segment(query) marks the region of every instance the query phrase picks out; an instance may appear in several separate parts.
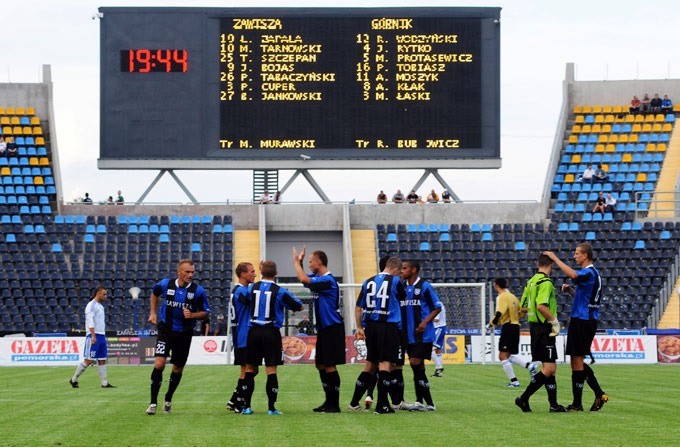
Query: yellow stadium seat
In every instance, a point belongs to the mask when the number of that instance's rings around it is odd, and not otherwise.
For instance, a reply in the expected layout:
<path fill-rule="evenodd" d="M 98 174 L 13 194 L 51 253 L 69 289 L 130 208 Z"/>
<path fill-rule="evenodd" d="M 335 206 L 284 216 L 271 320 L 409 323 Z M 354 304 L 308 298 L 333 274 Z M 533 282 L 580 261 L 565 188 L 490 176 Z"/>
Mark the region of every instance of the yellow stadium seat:
<path fill-rule="evenodd" d="M 645 122 L 648 123 L 653 123 L 655 119 L 654 115 L 652 114 L 647 114 L 649 115 L 645 115 Z"/>
<path fill-rule="evenodd" d="M 33 129 L 33 135 L 41 135 L 43 134 L 42 129 L 40 126 L 35 126 Z"/>
<path fill-rule="evenodd" d="M 602 112 L 602 106 L 600 105 L 596 105 L 592 107 L 592 113 L 597 114 L 601 114 Z"/>
<path fill-rule="evenodd" d="M 598 153 L 604 153 L 605 151 L 605 145 L 603 144 L 597 144 L 595 147 L 595 152 Z"/>
<path fill-rule="evenodd" d="M 5 115 L 5 109 L 4 107 L 0 107 L 0 115 Z"/>
<path fill-rule="evenodd" d="M 638 173 L 636 179 L 637 182 L 646 182 L 647 180 L 647 174 L 645 173 Z"/>
<path fill-rule="evenodd" d="M 44 185 L 44 181 L 42 176 L 35 176 L 34 179 L 34 185 Z"/>
<path fill-rule="evenodd" d="M 609 115 L 605 115 L 605 123 L 612 124 L 610 123 L 614 123 L 615 119 L 614 115 L 608 114 Z"/>
<path fill-rule="evenodd" d="M 624 122 L 627 123 L 634 123 L 635 121 L 635 115 L 629 115 L 631 114 L 627 115 L 626 114 Z"/>
<path fill-rule="evenodd" d="M 623 109 L 622 106 L 618 105 L 615 105 L 613 108 L 612 113 L 615 114 L 619 114 L 623 113 Z"/>
<path fill-rule="evenodd" d="M 615 123 L 624 123 L 625 119 L 625 116 L 622 114 L 617 114 L 619 115 L 615 115 Z"/>
<path fill-rule="evenodd" d="M 656 152 L 666 152 L 667 148 L 667 147 L 666 143 L 658 143 L 657 145 Z"/>
<path fill-rule="evenodd" d="M 15 111 L 17 115 L 25 115 L 25 109 L 22 107 L 17 107 Z"/>
<path fill-rule="evenodd" d="M 575 135 L 570 135 L 568 139 L 568 143 L 570 144 L 574 144 L 578 143 L 578 137 Z M 36 143 L 37 145 L 37 142 Z"/>
<path fill-rule="evenodd" d="M 36 137 L 35 142 L 35 143 L 37 146 L 41 146 L 45 145 L 45 141 L 43 137 Z"/>
<path fill-rule="evenodd" d="M 642 128 L 641 124 L 637 123 L 635 124 L 633 124 L 632 129 L 631 131 L 634 133 L 638 133 L 642 131 Z"/>
<path fill-rule="evenodd" d="M 610 143 L 606 145 L 605 150 L 606 153 L 614 153 L 616 149 L 616 145 L 611 143 L 611 137 L 610 139 Z"/>
<path fill-rule="evenodd" d="M 47 157 L 40 157 L 39 160 L 39 165 L 42 166 L 49 166 L 49 161 Z"/>
<path fill-rule="evenodd" d="M 652 126 L 652 132 L 653 132 L 657 133 L 662 132 L 662 124 L 660 123 L 654 123 Z"/>
<path fill-rule="evenodd" d="M 611 133 L 612 131 L 612 126 L 609 124 L 605 124 L 603 125 L 602 126 L 602 133 Z"/>
<path fill-rule="evenodd" d="M 583 115 L 579 115 L 575 117 L 575 124 L 583 124 L 584 122 L 584 117 Z"/>
<path fill-rule="evenodd" d="M 579 154 L 575 154 L 573 155 L 572 156 L 571 161 L 572 165 L 574 163 L 581 163 L 581 155 Z"/>
<path fill-rule="evenodd" d="M 646 152 L 655 152 L 657 148 L 655 143 L 648 143 L 646 146 Z"/>
<path fill-rule="evenodd" d="M 618 143 L 619 141 L 619 135 L 615 134 L 613 134 L 609 136 L 609 143 Z"/>
<path fill-rule="evenodd" d="M 9 167 L 2 167 L 0 170 L 0 175 L 3 176 L 7 176 L 11 175 L 11 171 Z"/>
<path fill-rule="evenodd" d="M 23 132 L 21 126 L 14 126 L 12 129 L 13 134 L 16 135 L 23 135 Z"/>
<path fill-rule="evenodd" d="M 37 166 L 39 165 L 39 161 L 37 157 L 30 157 L 29 160 L 29 165 L 33 166 Z"/>
<path fill-rule="evenodd" d="M 659 123 L 663 123 L 665 120 L 665 116 L 662 114 L 656 114 L 654 120 L 655 122 Z"/>
<path fill-rule="evenodd" d="M 574 105 L 573 112 L 575 114 L 582 114 L 583 112 L 583 107 L 580 105 L 576 105 L 575 107 Z"/>
<path fill-rule="evenodd" d="M 602 169 L 606 172 L 610 171 L 609 170 L 609 165 L 607 164 L 602 164 L 600 165 Z"/>
<path fill-rule="evenodd" d="M 10 125 L 10 118 L 7 116 L 4 116 L 0 117 L 0 125 L 4 126 L 6 125 Z"/>
<path fill-rule="evenodd" d="M 602 128 L 600 124 L 594 124 L 592 127 L 592 133 L 600 133 L 602 132 Z"/>
<path fill-rule="evenodd" d="M 635 123 L 644 123 L 645 119 L 643 115 L 637 114 L 639 115 L 635 115 Z"/>
<path fill-rule="evenodd" d="M 613 109 L 611 105 L 605 105 L 603 108 L 603 113 L 606 114 L 611 114 Z"/>
<path fill-rule="evenodd" d="M 572 133 L 576 134 L 581 133 L 582 129 L 581 125 L 578 124 L 574 124 L 571 130 Z"/>
<path fill-rule="evenodd" d="M 642 132 L 644 133 L 648 133 L 652 131 L 652 126 L 650 123 L 646 123 L 642 125 Z"/>
<path fill-rule="evenodd" d="M 608 141 L 608 135 L 604 134 L 600 134 L 598 138 L 598 143 L 607 143 Z"/>
<path fill-rule="evenodd" d="M 664 123 L 662 126 L 662 132 L 670 132 L 674 129 L 673 128 L 672 124 L 668 123 Z"/>
<path fill-rule="evenodd" d="M 8 135 L 12 135 L 12 128 L 9 126 L 5 126 L 7 127 L 3 127 L 2 131 L 3 135 L 7 136 Z"/>
<path fill-rule="evenodd" d="M 33 133 L 32 128 L 29 126 L 24 126 L 22 129 L 23 134 L 26 135 L 32 135 Z"/>
<path fill-rule="evenodd" d="M 627 143 L 629 142 L 629 138 L 628 134 L 621 134 L 619 137 L 619 143 Z"/>
<path fill-rule="evenodd" d="M 566 174 L 564 179 L 565 183 L 573 183 L 575 179 L 574 174 Z"/>
<path fill-rule="evenodd" d="M 35 115 L 35 111 L 34 107 L 27 107 L 26 110 L 26 115 L 31 116 Z"/>
<path fill-rule="evenodd" d="M 677 103 L 673 105 L 673 112 L 678 113 L 680 112 L 680 104 L 678 103 Z"/>
<path fill-rule="evenodd" d="M 34 116 L 32 116 L 30 120 L 30 124 L 34 126 L 36 125 L 40 125 L 40 119 L 38 117 Z"/>
<path fill-rule="evenodd" d="M 587 105 L 584 105 L 582 109 L 582 113 L 586 114 L 590 114 L 593 113 L 593 110 L 591 106 Z"/>
<path fill-rule="evenodd" d="M 10 124 L 14 126 L 15 125 L 20 125 L 20 120 L 18 116 L 12 116 L 10 119 Z"/>
<path fill-rule="evenodd" d="M 581 127 L 581 132 L 584 133 L 591 133 L 592 131 L 592 126 L 587 124 Z"/>
<path fill-rule="evenodd" d="M 624 163 L 628 163 L 632 162 L 632 154 L 628 153 L 624 153 L 622 157 L 622 162 Z"/>
<path fill-rule="evenodd" d="M 6 107 L 5 112 L 8 115 L 15 115 L 15 111 L 14 107 Z"/>
<path fill-rule="evenodd" d="M 630 134 L 629 137 L 628 142 L 631 143 L 637 143 L 638 141 L 638 135 L 636 134 Z"/>
<path fill-rule="evenodd" d="M 600 115 L 596 115 L 595 118 L 594 122 L 598 124 L 600 124 L 604 122 L 604 115 L 598 114 Z"/>

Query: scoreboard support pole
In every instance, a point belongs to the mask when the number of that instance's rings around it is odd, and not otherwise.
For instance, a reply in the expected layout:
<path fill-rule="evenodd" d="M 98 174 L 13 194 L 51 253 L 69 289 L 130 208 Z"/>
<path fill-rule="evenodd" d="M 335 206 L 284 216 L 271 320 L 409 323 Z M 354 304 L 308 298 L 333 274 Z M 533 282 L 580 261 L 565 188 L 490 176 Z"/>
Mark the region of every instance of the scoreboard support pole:
<path fill-rule="evenodd" d="M 460 198 L 457 195 L 447 183 L 443 177 L 439 174 L 438 169 L 425 169 L 423 174 L 420 178 L 416 183 L 412 189 L 416 191 L 420 188 L 427 178 L 432 174 L 438 182 L 448 191 L 451 197 L 454 202 L 461 202 Z"/>
<path fill-rule="evenodd" d="M 145 198 L 156 185 L 160 179 L 166 172 L 170 175 L 189 198 L 193 204 L 199 204 L 198 200 L 194 197 L 188 189 L 176 175 L 172 169 L 161 169 L 158 174 L 149 186 L 135 203 L 137 205 L 142 204 Z"/>
<path fill-rule="evenodd" d="M 285 184 L 280 190 L 282 195 L 283 195 L 288 188 L 295 180 L 299 175 L 302 175 L 312 187 L 319 196 L 327 205 L 332 203 L 330 199 L 324 192 L 320 186 L 315 180 L 312 176 L 307 169 L 298 169 Z"/>

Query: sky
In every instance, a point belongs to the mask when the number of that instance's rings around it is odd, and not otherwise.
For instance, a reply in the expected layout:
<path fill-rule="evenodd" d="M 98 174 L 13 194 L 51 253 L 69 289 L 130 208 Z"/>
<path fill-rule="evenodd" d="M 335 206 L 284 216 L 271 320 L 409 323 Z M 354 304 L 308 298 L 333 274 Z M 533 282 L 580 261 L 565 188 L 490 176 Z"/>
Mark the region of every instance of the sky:
<path fill-rule="evenodd" d="M 51 64 L 54 93 L 55 120 L 65 202 L 76 200 L 88 192 L 95 201 L 101 201 L 121 190 L 127 201 L 136 201 L 157 175 L 157 171 L 98 170 L 99 141 L 99 21 L 91 19 L 99 6 L 290 7 L 394 7 L 419 6 L 447 7 L 476 6 L 501 7 L 501 148 L 502 168 L 491 170 L 441 170 L 441 174 L 463 201 L 540 201 L 562 101 L 562 83 L 567 62 L 576 63 L 576 80 L 660 79 L 680 77 L 680 54 L 677 50 L 677 31 L 680 27 L 680 3 L 676 0 L 635 1 L 627 0 L 574 0 L 567 2 L 535 0 L 483 1 L 390 1 L 376 0 L 316 1 L 264 0 L 234 1 L 160 1 L 24 0 L 2 3 L 3 36 L 0 41 L 0 82 L 41 82 L 41 65 Z M 333 202 L 370 202 L 382 188 L 389 196 L 398 189 L 410 190 L 422 174 L 423 170 L 323 171 L 310 172 Z M 252 171 L 179 171 L 175 172 L 200 203 L 249 202 L 252 189 Z M 169 176 L 165 175 L 144 201 L 151 203 L 188 203 L 189 199 Z M 302 177 L 298 177 L 283 197 L 285 202 L 320 202 L 320 198 Z M 443 187 L 431 176 L 417 192 L 425 195 L 433 188 L 440 192 Z M 284 185 L 294 171 L 279 171 L 279 184 Z"/>

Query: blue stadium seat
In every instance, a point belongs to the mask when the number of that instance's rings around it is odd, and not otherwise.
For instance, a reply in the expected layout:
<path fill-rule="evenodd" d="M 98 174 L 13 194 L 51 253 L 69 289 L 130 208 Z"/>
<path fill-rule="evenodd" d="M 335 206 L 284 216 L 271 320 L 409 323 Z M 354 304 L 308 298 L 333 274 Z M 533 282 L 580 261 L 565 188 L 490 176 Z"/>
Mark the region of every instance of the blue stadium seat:
<path fill-rule="evenodd" d="M 223 226 L 223 232 L 226 233 L 233 233 L 233 225 L 231 224 L 226 224 L 224 225 Z"/>
<path fill-rule="evenodd" d="M 440 242 L 450 242 L 451 240 L 450 234 L 447 232 L 442 232 L 440 235 L 440 239 L 439 237 Z"/>
<path fill-rule="evenodd" d="M 170 243 L 169 234 L 165 233 L 161 233 L 159 237 L 159 242 L 164 243 Z"/>
<path fill-rule="evenodd" d="M 645 241 L 643 240 L 637 240 L 635 243 L 634 249 L 645 249 Z"/>
<path fill-rule="evenodd" d="M 561 232 L 565 232 L 569 230 L 569 224 L 565 222 L 560 222 L 558 225 L 558 231 Z"/>
<path fill-rule="evenodd" d="M 417 232 L 418 230 L 418 228 L 416 224 L 408 224 L 407 227 L 406 231 L 410 233 Z"/>
<path fill-rule="evenodd" d="M 52 246 L 52 252 L 62 252 L 62 247 L 60 243 L 53 243 Z"/>
<path fill-rule="evenodd" d="M 388 233 L 386 238 L 386 242 L 397 242 L 397 238 L 396 233 Z M 221 228 L 221 225 L 220 226 Z"/>
<path fill-rule="evenodd" d="M 592 222 L 593 220 L 593 214 L 591 213 L 584 213 L 581 220 L 583 221 L 581 222 Z"/>
<path fill-rule="evenodd" d="M 138 226 L 135 224 L 130 224 L 128 227 L 128 233 L 138 233 Z"/>
<path fill-rule="evenodd" d="M 84 237 L 84 242 L 87 243 L 94 243 L 95 241 L 94 235 L 91 233 L 86 233 Z"/>
<path fill-rule="evenodd" d="M 430 251 L 431 248 L 429 242 L 421 242 L 420 245 L 419 250 L 422 251 Z"/>
<path fill-rule="evenodd" d="M 486 233 L 482 233 L 482 241 L 485 242 L 489 242 L 493 241 L 493 237 L 492 233 L 488 232 L 484 232 Z"/>
<path fill-rule="evenodd" d="M 663 240 L 667 240 L 671 239 L 671 235 L 670 231 L 666 230 L 663 230 L 660 234 L 660 239 Z"/>
<path fill-rule="evenodd" d="M 526 249 L 526 245 L 524 241 L 517 241 L 515 244 L 514 250 L 519 251 L 527 250 Z"/>
<path fill-rule="evenodd" d="M 165 224 L 161 224 L 163 225 L 160 225 L 160 230 L 159 228 L 160 233 L 170 233 L 169 225 Z"/>
<path fill-rule="evenodd" d="M 573 231 L 579 231 L 579 226 L 578 222 L 571 222 L 569 225 L 568 231 L 572 232 Z"/>
<path fill-rule="evenodd" d="M 191 247 L 191 251 L 194 252 L 200 252 L 201 250 L 201 244 L 199 243 L 192 243 Z"/>
<path fill-rule="evenodd" d="M 119 215 L 121 216 L 118 216 L 118 221 L 117 219 L 118 224 L 128 224 L 128 220 L 127 216 L 123 215 Z"/>
<path fill-rule="evenodd" d="M 86 233 L 94 233 L 96 232 L 96 228 L 95 225 L 87 225 L 86 228 Z"/>
<path fill-rule="evenodd" d="M 622 224 L 620 231 L 629 231 L 632 229 L 632 225 L 631 222 L 625 221 Z"/>
<path fill-rule="evenodd" d="M 596 240 L 596 234 L 594 231 L 590 231 L 586 233 L 586 237 L 585 240 L 588 241 Z"/>

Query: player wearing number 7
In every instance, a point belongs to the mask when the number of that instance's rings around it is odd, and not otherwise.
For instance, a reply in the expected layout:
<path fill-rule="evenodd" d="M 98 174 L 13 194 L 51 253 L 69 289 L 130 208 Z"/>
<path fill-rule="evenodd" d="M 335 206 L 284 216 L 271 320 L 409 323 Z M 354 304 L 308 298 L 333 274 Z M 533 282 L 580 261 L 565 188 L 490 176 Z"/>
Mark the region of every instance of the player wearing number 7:
<path fill-rule="evenodd" d="M 555 379 L 557 354 L 555 340 L 559 332 L 559 323 L 556 318 L 556 302 L 554 286 L 549 276 L 552 272 L 553 262 L 547 255 L 541 254 L 538 258 L 538 271 L 528 282 L 522 296 L 521 307 L 528 309 L 527 313 L 530 329 L 532 356 L 532 361 L 539 361 L 543 362 L 541 371 L 531 378 L 531 382 L 521 396 L 516 398 L 515 403 L 523 412 L 531 412 L 529 404 L 529 398 L 544 385 L 547 391 L 550 408 L 550 412 L 566 412 L 565 408 L 557 403 L 557 388 Z"/>

